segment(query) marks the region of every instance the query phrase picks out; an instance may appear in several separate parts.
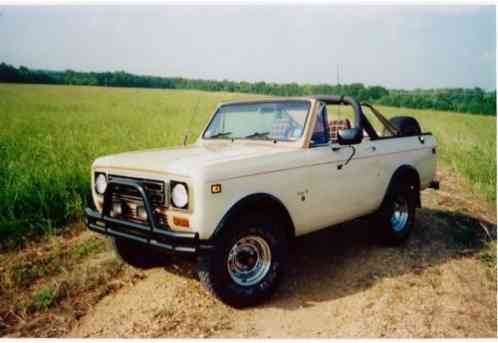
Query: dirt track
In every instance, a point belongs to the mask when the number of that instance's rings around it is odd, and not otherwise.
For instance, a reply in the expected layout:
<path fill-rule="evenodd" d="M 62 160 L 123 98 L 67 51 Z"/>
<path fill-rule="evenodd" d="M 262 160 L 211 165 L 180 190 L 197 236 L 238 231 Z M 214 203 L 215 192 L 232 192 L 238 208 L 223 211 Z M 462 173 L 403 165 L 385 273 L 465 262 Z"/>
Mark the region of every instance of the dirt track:
<path fill-rule="evenodd" d="M 467 198 L 456 180 L 442 175 L 443 187 L 440 192 L 426 191 L 423 196 L 424 209 L 418 211 L 416 230 L 406 246 L 398 248 L 379 247 L 367 237 L 368 224 L 357 222 L 330 229 L 299 239 L 292 249 L 289 274 L 273 299 L 265 305 L 245 310 L 234 310 L 213 299 L 200 285 L 194 273 L 195 261 L 173 258 L 167 267 L 147 270 L 139 282 L 127 285 L 104 298 L 75 324 L 69 335 L 73 337 L 314 337 L 483 337 L 496 336 L 496 277 L 494 269 L 485 267 L 480 258 L 482 246 L 477 242 L 459 240 L 458 229 L 469 224 L 479 231 L 480 221 L 496 232 L 496 216 L 494 211 L 476 204 L 471 198 Z"/>
<path fill-rule="evenodd" d="M 166 267 L 159 267 L 141 272 L 118 262 L 108 243 L 79 224 L 46 242 L 34 243 L 26 249 L 0 254 L 0 335 L 13 337 L 343 337 L 496 337 L 497 330 L 496 275 L 496 214 L 494 209 L 475 198 L 455 176 L 439 175 L 443 188 L 437 192 L 430 190 L 423 192 L 423 209 L 418 211 L 415 231 L 406 245 L 395 248 L 380 247 L 368 237 L 371 227 L 365 222 L 358 221 L 331 228 L 297 239 L 291 250 L 289 273 L 273 298 L 267 304 L 244 310 L 235 310 L 217 301 L 202 288 L 196 276 L 194 260 L 170 257 Z M 490 242 L 482 225 L 494 236 Z M 47 287 L 55 291 L 47 294 Z"/>

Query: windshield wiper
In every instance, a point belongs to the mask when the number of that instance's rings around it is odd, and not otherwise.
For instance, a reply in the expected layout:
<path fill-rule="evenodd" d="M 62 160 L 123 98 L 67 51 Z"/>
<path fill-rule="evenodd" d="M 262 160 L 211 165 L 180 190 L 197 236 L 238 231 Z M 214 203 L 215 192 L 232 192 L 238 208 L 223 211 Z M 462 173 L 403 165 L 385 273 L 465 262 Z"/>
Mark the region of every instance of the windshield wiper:
<path fill-rule="evenodd" d="M 233 133 L 231 132 L 221 132 L 219 133 L 218 133 L 212 136 L 208 137 L 210 139 L 223 138 Z"/>
<path fill-rule="evenodd" d="M 269 132 L 256 132 L 254 133 L 249 135 L 243 138 L 250 139 L 258 138 L 271 139 L 268 137 L 269 133 Z"/>

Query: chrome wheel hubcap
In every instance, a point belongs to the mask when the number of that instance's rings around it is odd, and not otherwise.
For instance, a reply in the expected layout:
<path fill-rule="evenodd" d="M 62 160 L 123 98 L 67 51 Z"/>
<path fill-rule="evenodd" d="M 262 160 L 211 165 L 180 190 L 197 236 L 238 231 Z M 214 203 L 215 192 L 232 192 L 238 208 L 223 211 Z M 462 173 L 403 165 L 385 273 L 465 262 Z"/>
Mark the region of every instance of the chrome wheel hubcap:
<path fill-rule="evenodd" d="M 265 277 L 269 270 L 271 265 L 271 250 L 269 245 L 262 237 L 251 235 L 242 238 L 233 245 L 228 254 L 227 265 L 228 272 L 234 282 L 242 286 L 251 286 L 256 284 L 262 280 Z"/>
<path fill-rule="evenodd" d="M 394 231 L 398 232 L 402 231 L 405 227 L 408 221 L 409 214 L 408 207 L 408 202 L 404 197 L 400 196 L 395 200 L 394 204 L 393 213 L 390 220 Z"/>

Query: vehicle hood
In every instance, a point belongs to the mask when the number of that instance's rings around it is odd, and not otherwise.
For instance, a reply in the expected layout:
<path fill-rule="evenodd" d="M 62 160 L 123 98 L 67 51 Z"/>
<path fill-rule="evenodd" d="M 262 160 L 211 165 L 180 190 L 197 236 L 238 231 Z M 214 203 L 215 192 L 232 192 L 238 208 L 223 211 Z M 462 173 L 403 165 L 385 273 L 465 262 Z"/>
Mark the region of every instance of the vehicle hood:
<path fill-rule="evenodd" d="M 102 168 L 112 170 L 128 170 L 177 175 L 188 177 L 200 175 L 208 179 L 219 179 L 221 174 L 226 178 L 240 176 L 257 171 L 269 171 L 273 169 L 271 161 L 275 159 L 275 155 L 295 152 L 299 148 L 279 147 L 277 143 L 271 145 L 243 143 L 238 142 L 232 143 L 221 143 L 217 144 L 199 145 L 171 148 L 165 148 L 124 153 L 102 157 L 94 161 L 94 168 Z"/>

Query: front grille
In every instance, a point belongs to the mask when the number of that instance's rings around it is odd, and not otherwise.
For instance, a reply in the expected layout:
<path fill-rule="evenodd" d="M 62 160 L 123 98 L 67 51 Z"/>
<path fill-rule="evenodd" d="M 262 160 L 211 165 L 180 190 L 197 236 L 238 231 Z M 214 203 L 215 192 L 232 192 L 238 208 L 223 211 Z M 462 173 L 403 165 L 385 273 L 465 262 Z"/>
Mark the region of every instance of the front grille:
<path fill-rule="evenodd" d="M 165 182 L 156 180 L 140 179 L 136 178 L 119 176 L 113 175 L 109 175 L 109 181 L 116 179 L 142 181 L 144 189 L 153 207 L 168 207 L 167 198 L 167 191 L 166 187 Z M 118 185 L 115 190 L 123 197 L 126 197 L 131 200 L 136 200 L 140 201 L 142 200 L 140 195 L 136 189 L 132 187 L 122 185 Z"/>
<path fill-rule="evenodd" d="M 138 223 L 143 224 L 149 224 L 148 220 L 143 218 L 139 215 L 139 211 L 145 211 L 143 200 L 140 194 L 134 187 L 119 184 L 114 186 L 112 196 L 111 217 Z M 164 228 L 168 228 L 167 218 L 165 212 L 167 205 L 167 191 L 166 184 L 162 181 L 139 179 L 113 175 L 109 175 L 109 181 L 118 179 L 123 180 L 127 180 L 142 181 L 144 190 L 151 204 L 156 225 Z M 114 204 L 120 204 L 120 213 L 114 211 Z"/>

